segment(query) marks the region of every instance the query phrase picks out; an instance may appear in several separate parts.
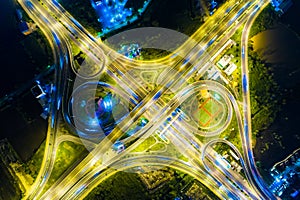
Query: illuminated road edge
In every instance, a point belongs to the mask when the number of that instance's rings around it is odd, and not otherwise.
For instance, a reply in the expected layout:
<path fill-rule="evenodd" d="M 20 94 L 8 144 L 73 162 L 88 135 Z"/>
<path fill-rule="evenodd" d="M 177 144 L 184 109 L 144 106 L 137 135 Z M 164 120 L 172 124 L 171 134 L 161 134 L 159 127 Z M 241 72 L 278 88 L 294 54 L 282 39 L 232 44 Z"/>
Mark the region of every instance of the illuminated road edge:
<path fill-rule="evenodd" d="M 52 114 L 49 119 L 49 127 L 47 135 L 45 153 L 41 169 L 34 184 L 31 189 L 26 195 L 25 199 L 71 199 L 82 198 L 103 180 L 117 171 L 107 172 L 108 176 L 102 174 L 109 166 L 116 169 L 122 170 L 136 166 L 149 165 L 171 166 L 191 175 L 211 189 L 216 195 L 223 199 L 276 199 L 264 184 L 255 167 L 251 144 L 251 126 L 248 73 L 247 64 L 247 44 L 250 27 L 258 14 L 268 3 L 264 1 L 252 1 L 228 2 L 215 13 L 214 17 L 206 22 L 207 26 L 201 28 L 174 53 L 174 57 L 170 55 L 162 59 L 148 62 L 142 62 L 130 60 L 120 55 L 93 37 L 71 16 L 54 0 L 43 1 L 43 6 L 39 1 L 19 0 L 20 4 L 28 14 L 39 26 L 48 39 L 53 50 L 56 64 L 55 83 L 56 90 L 52 95 Z M 142 142 L 153 134 L 163 123 L 180 105 L 183 101 L 183 96 L 193 94 L 194 88 L 198 83 L 200 88 L 210 85 L 221 93 L 225 92 L 233 107 L 237 118 L 243 145 L 245 163 L 244 167 L 249 183 L 241 182 L 234 172 L 223 168 L 212 172 L 203 164 L 204 157 L 201 153 L 203 144 L 177 120 L 182 112 L 176 113 L 171 125 L 166 128 L 167 132 L 166 136 L 171 144 L 190 160 L 184 161 L 177 158 L 160 155 L 151 156 L 147 155 L 132 156 L 130 152 Z M 97 144 L 89 144 L 92 148 L 91 153 L 68 174 L 58 180 L 49 190 L 42 194 L 45 185 L 52 171 L 54 165 L 57 147 L 62 140 L 56 131 L 59 121 L 64 120 L 72 126 L 70 117 L 67 110 L 69 101 L 66 94 L 70 94 L 70 84 L 67 78 L 70 67 L 78 77 L 89 81 L 97 78 L 105 70 L 125 91 L 124 96 L 128 96 L 135 108 L 118 125 L 119 129 L 114 129 L 110 134 L 109 140 L 106 136 Z M 168 103 L 161 98 L 168 88 L 174 88 L 180 79 L 187 80 L 195 73 L 200 76 L 208 69 L 210 63 L 221 48 L 233 34 L 249 17 L 242 35 L 242 50 L 241 54 L 242 62 L 243 114 L 243 121 L 234 96 L 223 86 L 218 83 L 210 81 L 197 82 L 180 89 Z M 168 65 L 176 72 L 166 77 L 161 86 L 149 93 L 143 85 L 136 85 L 135 79 L 125 71 L 132 68 L 144 68 L 148 66 Z M 129 129 L 131 125 L 144 115 L 148 116 L 149 122 L 133 136 L 138 139 L 121 153 L 113 155 L 108 159 L 104 158 L 105 153 L 111 150 L 113 144 Z M 74 70 L 73 56 L 70 47 L 70 41 L 78 45 L 99 68 L 97 72 L 88 76 L 81 74 Z M 210 159 L 212 163 L 218 163 L 218 159 L 212 156 Z M 217 27 L 213 18 L 222 22 Z M 231 8 L 229 13 L 221 13 Z M 206 34 L 200 34 L 204 28 Z M 60 111 L 63 115 L 63 119 L 60 119 Z"/>

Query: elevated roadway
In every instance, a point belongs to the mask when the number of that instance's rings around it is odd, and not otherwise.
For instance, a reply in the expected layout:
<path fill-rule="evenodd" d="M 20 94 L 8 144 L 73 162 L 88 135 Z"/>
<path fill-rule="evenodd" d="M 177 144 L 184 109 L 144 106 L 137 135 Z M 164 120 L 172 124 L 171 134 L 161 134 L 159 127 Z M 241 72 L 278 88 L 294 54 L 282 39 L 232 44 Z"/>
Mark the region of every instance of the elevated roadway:
<path fill-rule="evenodd" d="M 158 127 L 163 122 L 160 120 L 166 118 L 181 104 L 177 97 L 166 103 L 161 100 L 161 96 L 165 91 L 181 81 L 188 79 L 197 72 L 204 73 L 209 66 L 210 55 L 225 43 L 252 12 L 256 11 L 259 1 L 250 1 L 243 4 L 237 4 L 227 8 L 232 8 L 232 11 L 219 21 L 222 23 L 219 27 L 213 26 L 211 34 L 201 41 L 202 36 L 197 32 L 192 38 L 182 45 L 183 58 L 169 59 L 165 62 L 173 64 L 171 69 L 178 72 L 165 79 L 161 87 L 157 88 L 148 95 L 144 88 L 139 86 L 140 90 L 132 91 L 129 85 L 124 84 L 121 79 L 124 78 L 124 66 L 130 65 L 137 66 L 143 66 L 143 63 L 135 63 L 131 60 L 130 62 L 123 57 L 115 53 L 109 48 L 92 37 L 65 12 L 61 12 L 56 2 L 45 1 L 47 7 L 51 10 L 51 14 L 37 1 L 33 0 L 34 4 L 27 0 L 22 0 L 22 7 L 27 7 L 27 12 L 36 12 L 30 16 L 40 24 L 44 24 L 51 27 L 56 33 L 52 34 L 58 48 L 59 58 L 58 62 L 62 72 L 63 67 L 70 57 L 70 53 L 62 41 L 66 36 L 74 42 L 96 63 L 100 66 L 99 73 L 104 69 L 107 69 L 108 74 L 112 75 L 118 82 L 122 83 L 126 90 L 138 103 L 132 112 L 130 117 L 125 118 L 120 125 L 123 130 L 128 130 L 131 124 L 144 114 L 154 105 L 156 105 L 162 108 L 159 112 L 152 114 L 152 119 L 139 134 L 143 138 L 149 137 Z M 54 198 L 64 196 L 64 192 L 71 191 L 67 194 L 73 194 L 72 191 L 79 191 L 74 193 L 79 194 L 80 190 L 76 187 L 72 186 L 85 176 L 91 169 L 101 163 L 102 156 L 107 150 L 111 148 L 112 143 L 119 138 L 124 133 L 117 130 L 113 130 L 111 138 L 106 138 L 96 147 L 92 153 L 87 156 L 76 168 L 55 187 L 50 189 L 47 193 L 49 196 L 44 196 L 41 198 Z M 63 92 L 59 91 L 54 98 L 58 100 L 54 106 L 59 111 Z M 105 167 L 119 160 L 120 156 L 116 155 L 107 163 L 102 163 L 101 167 Z M 118 58 L 118 62 L 113 62 L 108 65 L 107 57 L 104 57 L 104 53 L 111 55 L 115 61 L 114 56 Z M 126 150 L 126 153 L 140 144 L 143 140 L 139 139 Z M 54 126 L 57 118 L 52 116 L 52 130 L 57 130 Z M 51 172 L 51 167 L 43 167 L 44 174 Z M 134 79 L 127 75 L 126 78 L 130 84 L 134 84 Z M 51 149 L 54 154 L 51 158 L 55 158 L 55 149 Z M 59 79 L 58 88 L 63 85 Z M 53 18 L 54 13 L 58 21 Z M 60 73 L 57 77 L 63 77 Z M 97 77 L 97 74 L 89 78 Z M 247 155 L 251 149 L 246 151 Z M 37 193 L 32 193 L 32 197 Z M 192 63 L 191 65 L 186 63 Z M 43 20 L 42 22 L 39 17 Z"/>

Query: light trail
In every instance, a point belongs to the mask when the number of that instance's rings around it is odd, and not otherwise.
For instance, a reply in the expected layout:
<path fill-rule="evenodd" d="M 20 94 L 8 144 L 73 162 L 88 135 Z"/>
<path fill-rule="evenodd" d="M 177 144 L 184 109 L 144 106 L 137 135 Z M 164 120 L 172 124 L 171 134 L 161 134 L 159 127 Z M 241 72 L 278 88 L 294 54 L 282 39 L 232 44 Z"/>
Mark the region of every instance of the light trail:
<path fill-rule="evenodd" d="M 249 88 L 248 61 L 248 54 L 247 50 L 248 44 L 248 40 L 250 29 L 256 18 L 263 9 L 268 5 L 269 1 L 261 1 L 250 16 L 246 24 L 242 33 L 241 40 L 242 52 L 241 50 L 242 68 L 242 87 L 244 110 L 243 108 L 244 123 L 244 127 L 242 132 L 242 137 L 243 147 L 244 153 L 246 157 L 245 162 L 248 169 L 247 171 L 249 174 L 251 184 L 256 191 L 260 194 L 262 199 L 278 199 L 274 195 L 269 189 L 263 181 L 256 167 L 252 150 L 252 143 L 251 118 L 250 97 Z"/>
<path fill-rule="evenodd" d="M 155 89 L 152 93 L 148 94 L 142 87 L 141 93 L 139 90 L 138 94 L 144 94 L 144 99 L 140 101 L 133 112 L 133 119 L 125 119 L 120 125 L 125 128 L 125 130 L 129 128 L 129 124 L 136 120 L 143 114 L 148 112 L 149 109 L 153 104 L 159 107 L 164 106 L 160 112 L 152 114 L 152 120 L 145 126 L 143 131 L 141 131 L 141 136 L 147 138 L 159 127 L 161 122 L 160 119 L 165 119 L 172 113 L 174 109 L 180 105 L 180 102 L 176 99 L 171 100 L 172 104 L 165 104 L 161 99 L 162 94 L 167 90 L 163 88 L 166 84 L 170 89 L 176 84 L 178 79 L 187 79 L 192 76 L 196 72 L 200 72 L 200 75 L 206 71 L 206 68 L 202 67 L 203 65 L 208 67 L 210 65 L 205 65 L 205 62 L 200 62 L 199 54 L 203 60 L 209 59 L 209 56 L 203 55 L 204 50 L 212 52 L 211 48 L 219 49 L 215 46 L 222 46 L 228 39 L 224 37 L 225 39 L 218 41 L 222 34 L 228 28 L 226 24 L 221 27 L 214 26 L 210 30 L 214 33 L 209 35 L 211 36 L 205 38 L 207 44 L 205 48 L 195 48 L 191 39 L 182 45 L 181 49 L 183 49 L 183 60 L 176 60 L 173 69 L 178 70 L 178 73 L 171 76 L 162 83 L 163 87 Z M 98 41 L 95 41 L 83 28 L 79 26 L 78 22 L 69 16 L 65 17 L 67 12 L 63 12 L 63 14 L 58 14 L 62 9 L 58 9 L 56 13 L 52 10 L 60 19 L 64 19 L 64 25 L 60 25 L 61 21 L 59 23 L 55 22 L 51 22 L 45 18 L 44 19 L 47 26 L 53 26 L 55 33 L 53 37 L 60 49 L 63 45 L 60 38 L 55 36 L 57 33 L 61 33 L 64 27 L 68 29 L 71 33 L 63 32 L 69 37 L 74 38 L 74 35 L 79 33 L 82 37 L 79 42 L 77 39 L 73 40 L 78 45 L 97 63 L 104 65 L 104 58 L 99 58 L 98 53 L 101 55 L 104 51 L 109 51 L 109 54 L 113 56 L 112 50 Z M 108 149 L 111 144 L 111 141 L 118 138 L 118 132 L 116 131 L 111 139 L 104 139 L 95 149 L 100 151 L 95 155 L 89 154 L 86 159 L 75 168 L 70 174 L 74 175 L 74 179 L 80 180 L 94 165 L 97 161 L 101 160 L 100 156 Z M 228 19 L 233 16 L 233 11 L 238 10 L 238 18 L 241 17 L 247 18 L 242 13 L 248 12 L 248 10 L 244 8 L 240 9 L 238 6 L 234 7 L 230 7 L 231 15 L 230 13 L 226 15 Z M 61 59 L 63 58 L 67 58 L 68 52 L 64 55 L 58 55 L 61 69 L 62 71 L 64 62 L 68 63 L 68 59 Z M 36 2 L 34 6 L 31 2 L 26 5 L 21 5 L 24 7 L 28 6 L 30 10 L 29 12 L 34 11 L 34 9 L 40 2 Z M 71 188 L 75 190 L 76 195 L 78 195 L 84 190 L 85 186 L 80 186 L 79 188 L 73 187 Z M 115 157 L 100 167 L 104 167 L 118 160 L 118 156 Z M 117 71 L 119 75 L 123 76 L 125 74 L 118 66 L 114 66 L 114 71 Z M 135 102 L 134 99 L 138 100 L 139 96 L 137 95 L 127 87 L 130 95 L 136 95 L 132 102 Z M 140 140 L 129 147 L 128 150 L 129 150 L 134 148 L 144 140 Z M 249 7 L 255 4 L 249 2 L 245 5 L 250 8 L 259 9 L 256 5 L 252 7 Z M 233 27 L 227 34 L 227 37 L 235 31 L 238 26 Z M 59 4 L 55 1 L 48 4 L 48 8 L 51 8 L 54 2 L 56 8 Z M 57 99 L 57 104 L 56 108 L 59 109 L 61 96 L 59 95 Z M 197 38 L 203 38 L 198 30 L 194 35 Z M 33 16 L 34 21 L 39 21 L 39 24 L 43 24 L 37 17 Z M 127 62 L 123 55 L 119 61 Z M 196 63 L 196 65 L 192 66 L 187 65 L 188 62 Z M 70 183 L 73 179 L 68 180 L 66 176 L 62 182 L 65 180 Z M 36 13 L 47 13 L 41 12 L 41 5 Z M 71 18 L 71 22 L 76 24 L 76 26 L 71 26 L 69 22 Z M 246 87 L 243 89 L 248 88 L 248 82 L 245 78 Z M 127 76 L 128 80 L 134 80 L 131 76 Z M 55 133 L 55 120 L 52 123 Z M 55 158 L 55 151 L 55 150 L 51 153 L 54 154 L 51 158 Z M 61 191 L 54 195 L 63 195 Z M 185 91 L 184 95 L 188 95 L 190 92 Z M 246 124 L 244 129 L 248 129 L 248 124 Z M 63 53 L 68 51 L 67 49 L 60 52 Z M 117 64 L 122 66 L 121 62 L 116 62 Z M 46 182 L 43 178 L 42 185 Z M 52 19 L 49 15 L 47 19 Z M 47 168 L 51 173 L 51 168 Z M 48 176 L 46 172 L 45 180 Z M 241 25 L 241 19 L 238 25 Z M 116 79 L 120 82 L 123 82 L 119 79 Z M 229 197 L 234 194 L 228 194 Z M 60 86 L 61 82 L 56 85 Z M 225 20 L 222 16 L 221 20 Z M 83 46 L 82 43 L 83 41 L 85 41 Z M 98 52 L 97 55 L 94 51 Z M 77 169 L 84 169 L 82 170 L 76 170 Z M 60 37 L 64 39 L 64 36 Z M 57 77 L 61 77 L 58 74 Z M 247 144 L 243 144 L 244 147 Z M 232 187 L 229 184 L 228 187 Z M 212 23 L 213 21 L 213 20 L 209 22 Z M 56 115 L 55 118 L 51 118 L 56 119 Z"/>

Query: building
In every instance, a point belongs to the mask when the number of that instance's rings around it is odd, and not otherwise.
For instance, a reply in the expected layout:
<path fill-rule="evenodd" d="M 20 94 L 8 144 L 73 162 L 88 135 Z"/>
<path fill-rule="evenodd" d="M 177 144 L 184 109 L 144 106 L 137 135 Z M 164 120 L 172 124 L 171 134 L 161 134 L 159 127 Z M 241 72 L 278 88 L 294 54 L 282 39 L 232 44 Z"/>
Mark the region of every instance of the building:
<path fill-rule="evenodd" d="M 222 81 L 226 84 L 228 84 L 229 83 L 227 79 L 226 81 L 226 79 L 220 72 L 218 68 L 217 70 L 217 68 L 214 64 L 214 66 L 208 69 L 207 72 L 207 78 L 213 80 L 218 81 Z"/>
<path fill-rule="evenodd" d="M 21 32 L 25 35 L 28 35 L 32 32 L 28 25 L 28 23 L 24 21 L 21 21 L 19 24 L 19 28 Z"/>
<path fill-rule="evenodd" d="M 210 95 L 207 89 L 204 89 L 200 90 L 201 97 L 205 98 L 209 98 L 210 96 Z"/>
<path fill-rule="evenodd" d="M 120 141 L 116 141 L 113 145 L 113 150 L 114 150 L 118 153 L 122 152 L 125 148 L 124 144 Z"/>
<path fill-rule="evenodd" d="M 280 13 L 283 14 L 290 8 L 293 4 L 292 0 L 271 0 L 271 3 L 275 10 L 275 11 Z"/>
<path fill-rule="evenodd" d="M 38 84 L 34 86 L 31 88 L 31 91 L 35 98 L 39 99 L 40 98 L 46 95 L 45 94 L 45 93 L 41 86 Z"/>
<path fill-rule="evenodd" d="M 299 194 L 295 191 L 291 195 L 290 191 L 295 189 L 299 191 L 300 187 L 299 189 L 296 183 L 300 181 L 300 173 L 298 172 L 300 168 L 300 157 L 298 156 L 300 151 L 300 148 L 296 150 L 286 158 L 283 160 L 275 164 L 270 171 L 271 175 L 274 179 L 273 183 L 269 186 L 269 188 L 275 195 L 280 196 L 278 197 L 283 196 L 283 198 L 286 198 L 287 196 L 298 199 Z"/>
<path fill-rule="evenodd" d="M 45 86 L 45 91 L 40 84 L 40 83 L 37 79 L 37 84 L 32 87 L 31 90 L 31 91 L 33 95 L 38 101 L 41 106 L 42 106 L 43 110 L 43 111 L 40 116 L 44 119 L 46 119 L 48 117 L 50 108 L 50 99 L 48 94 L 52 89 L 52 85 L 50 86 Z"/>
<path fill-rule="evenodd" d="M 222 69 L 224 69 L 229 63 L 234 56 L 231 54 L 232 55 L 227 55 L 227 54 L 223 56 L 217 63 L 218 66 Z"/>
<path fill-rule="evenodd" d="M 228 67 L 223 71 L 229 76 L 237 69 L 237 67 L 234 63 L 230 62 Z"/>
<path fill-rule="evenodd" d="M 141 47 L 140 49 L 139 44 L 122 44 L 121 47 L 122 48 L 118 51 L 119 53 L 124 55 L 129 58 L 134 58 L 139 57 L 141 52 Z"/>
<path fill-rule="evenodd" d="M 131 9 L 126 8 L 125 6 L 128 0 L 101 0 L 99 1 L 92 1 L 92 5 L 94 8 L 98 16 L 99 16 L 98 20 L 102 25 L 104 30 L 105 29 L 113 29 L 113 28 L 118 26 L 123 23 L 126 22 L 127 18 L 128 17 L 132 16 L 132 13 Z"/>

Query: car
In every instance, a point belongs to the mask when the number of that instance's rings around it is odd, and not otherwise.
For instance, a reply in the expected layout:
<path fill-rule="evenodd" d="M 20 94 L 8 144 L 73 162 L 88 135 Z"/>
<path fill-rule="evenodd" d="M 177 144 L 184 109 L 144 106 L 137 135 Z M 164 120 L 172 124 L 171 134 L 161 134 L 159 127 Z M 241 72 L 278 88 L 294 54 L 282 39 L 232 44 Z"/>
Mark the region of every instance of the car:
<path fill-rule="evenodd" d="M 139 121 L 138 125 L 144 127 L 149 121 L 147 118 L 143 117 L 141 117 Z"/>

